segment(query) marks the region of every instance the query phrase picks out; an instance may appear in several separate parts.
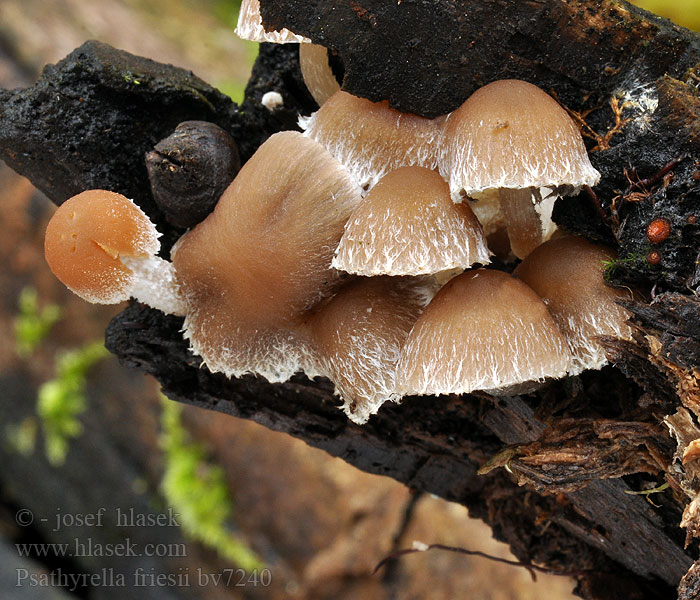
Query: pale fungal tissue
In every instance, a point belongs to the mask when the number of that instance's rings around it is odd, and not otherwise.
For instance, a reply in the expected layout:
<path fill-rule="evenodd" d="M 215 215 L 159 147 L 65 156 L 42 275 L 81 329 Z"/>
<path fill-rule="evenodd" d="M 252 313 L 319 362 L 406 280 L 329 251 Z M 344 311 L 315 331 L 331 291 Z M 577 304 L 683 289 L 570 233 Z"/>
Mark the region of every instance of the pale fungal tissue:
<path fill-rule="evenodd" d="M 263 26 L 260 11 L 260 5 L 259 0 L 242 0 L 239 13 L 239 18 L 235 32 L 240 38 L 251 41 L 258 42 L 283 43 L 309 43 L 309 39 L 294 33 L 285 28 L 279 31 L 266 31 Z"/>
<path fill-rule="evenodd" d="M 434 170 L 437 166 L 437 150 L 442 118 L 429 119 L 415 115 L 400 112 L 389 107 L 386 101 L 375 103 L 340 90 L 332 95 L 311 117 L 300 119 L 300 124 L 306 135 L 322 145 L 349 170 L 366 194 L 386 174 L 402 166 L 419 166 Z M 352 129 L 348 131 L 348 124 L 352 124 Z"/>
<path fill-rule="evenodd" d="M 261 99 L 261 104 L 268 110 L 272 112 L 284 106 L 284 100 L 282 96 L 279 92 L 273 91 L 269 91 L 264 94 Z"/>
<path fill-rule="evenodd" d="M 172 249 L 170 263 L 158 257 L 158 233 L 143 212 L 124 196 L 101 190 L 80 193 L 58 209 L 46 232 L 46 258 L 53 272 L 71 289 L 90 302 L 115 303 L 131 297 L 168 313 L 184 316 L 184 337 L 209 370 L 236 377 L 252 373 L 280 383 L 298 372 L 331 378 L 349 419 L 363 424 L 387 401 L 398 401 L 405 395 L 469 393 L 478 390 L 497 395 L 527 392 L 548 381 L 607 363 L 598 339 L 602 335 L 629 338 L 628 313 L 616 303 L 631 294 L 608 287 L 602 277 L 603 261 L 614 258 L 614 251 L 555 231 L 550 216 L 556 198 L 596 184 L 600 176 L 591 165 L 578 129 L 561 105 L 533 84 L 511 80 L 494 82 L 478 90 L 454 112 L 433 119 L 397 112 L 385 102 L 374 102 L 342 92 L 332 73 L 326 48 L 309 44 L 301 54 L 302 70 L 320 110 L 301 119 L 304 133 L 288 131 L 271 136 L 241 169 L 209 215 L 184 234 Z M 243 1 L 239 34 L 275 42 L 308 42 L 289 31 L 268 34 L 262 29 L 257 1 Z M 489 267 L 493 254 L 522 261 L 512 274 Z M 263 103 L 270 108 L 282 99 L 266 94 Z"/>
<path fill-rule="evenodd" d="M 658 91 L 656 85 L 652 83 L 644 84 L 635 79 L 622 87 L 614 95 L 620 98 L 620 105 L 623 111 L 625 118 L 629 120 L 629 124 L 642 131 L 648 127 L 655 112 L 658 107 Z"/>

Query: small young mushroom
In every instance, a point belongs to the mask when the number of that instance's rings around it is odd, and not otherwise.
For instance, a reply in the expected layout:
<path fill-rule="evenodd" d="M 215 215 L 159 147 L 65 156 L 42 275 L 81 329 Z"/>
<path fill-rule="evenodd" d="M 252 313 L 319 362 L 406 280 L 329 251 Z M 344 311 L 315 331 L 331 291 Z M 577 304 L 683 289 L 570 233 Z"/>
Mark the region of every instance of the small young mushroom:
<path fill-rule="evenodd" d="M 284 98 L 279 92 L 275 91 L 269 91 L 264 93 L 261 99 L 261 103 L 269 112 L 274 113 L 280 109 L 284 108 Z"/>
<path fill-rule="evenodd" d="M 319 365 L 320 374 L 327 376 L 335 383 L 336 391 L 344 401 L 343 409 L 352 421 L 362 424 L 386 401 L 400 399 L 395 390 L 395 371 L 402 345 L 425 304 L 425 294 L 420 281 L 412 278 L 390 277 L 372 277 L 353 280 L 347 284 L 329 301 L 322 305 L 309 319 L 309 328 L 313 346 Z"/>
<path fill-rule="evenodd" d="M 299 48 L 299 61 L 303 79 L 309 91 L 319 106 L 323 105 L 332 95 L 340 89 L 340 85 L 337 80 L 329 63 L 329 56 L 328 51 L 325 47 L 315 44 L 301 44 Z"/>
<path fill-rule="evenodd" d="M 480 224 L 467 204 L 456 204 L 451 201 L 448 185 L 437 172 L 419 166 L 401 167 L 385 175 L 369 193 L 348 220 L 333 262 L 335 268 L 351 273 L 370 276 L 379 274 L 398 275 L 414 275 L 433 274 L 457 268 L 465 269 L 475 263 L 488 264 L 490 255 Z"/>
<path fill-rule="evenodd" d="M 81 298 L 93 303 L 112 304 L 127 300 L 131 297 L 169 314 L 184 315 L 186 309 L 175 275 L 172 264 L 156 256 L 160 248 L 159 235 L 151 221 L 135 203 L 120 194 L 103 190 L 89 190 L 81 193 L 64 202 L 55 212 L 47 227 L 45 238 L 45 256 L 50 269 L 62 283 Z"/>
<path fill-rule="evenodd" d="M 173 249 L 172 258 L 189 308 L 185 322 L 185 333 L 194 352 L 202 356 L 210 370 L 236 376 L 246 373 L 258 373 L 273 381 L 284 381 L 300 368 L 305 350 L 300 344 L 296 331 L 304 312 L 332 293 L 341 275 L 330 268 L 333 252 L 341 238 L 345 222 L 361 199 L 360 190 L 342 166 L 320 145 L 296 132 L 287 131 L 271 136 L 246 163 L 209 216 L 180 239 Z"/>
<path fill-rule="evenodd" d="M 559 378 L 566 374 L 570 358 L 567 344 L 543 302 L 527 285 L 503 272 L 481 269 L 466 272 L 454 278 L 439 291 L 416 322 L 404 346 L 397 370 L 397 390 L 401 395 L 458 394 L 481 390 L 496 394 L 521 393 L 547 378 Z"/>
<path fill-rule="evenodd" d="M 387 173 L 403 166 L 417 165 L 432 169 L 437 165 L 437 145 L 442 118 L 429 119 L 390 108 L 387 101 L 375 103 L 339 90 L 321 106 L 319 110 L 310 117 L 300 119 L 300 124 L 306 135 L 320 143 L 351 172 L 365 192 L 370 189 Z"/>
<path fill-rule="evenodd" d="M 235 32 L 240 38 L 251 41 L 258 42 L 283 43 L 290 43 L 311 42 L 308 38 L 296 34 L 285 28 L 279 31 L 266 31 L 262 23 L 259 0 L 242 0 L 239 12 L 239 16 L 237 25 Z"/>
<path fill-rule="evenodd" d="M 593 244 L 582 238 L 574 236 L 566 236 L 546 242 L 534 250 L 514 271 L 515 275 L 534 290 L 544 301 L 557 324 L 567 340 L 573 357 L 569 374 L 575 375 L 587 369 L 599 369 L 607 363 L 604 351 L 596 338 L 600 336 L 612 336 L 631 340 L 631 329 L 626 322 L 630 315 L 617 301 L 633 299 L 629 289 L 613 288 L 605 284 L 603 277 L 604 263 L 616 257 L 614 251 L 604 246 Z"/>
<path fill-rule="evenodd" d="M 545 195 L 557 196 L 575 194 L 583 185 L 595 185 L 600 176 L 590 163 L 579 131 L 565 110 L 550 96 L 532 84 L 516 80 L 504 80 L 494 82 L 479 89 L 456 110 L 448 115 L 442 132 L 439 171 L 449 181 L 453 200 L 460 201 L 465 195 L 477 200 L 484 196 L 493 203 L 494 195 L 488 192 L 497 191 L 501 209 L 504 215 L 513 251 L 518 258 L 523 258 L 546 238 L 545 228 L 549 223 L 547 212 L 551 213 L 551 206 L 537 206 Z"/>

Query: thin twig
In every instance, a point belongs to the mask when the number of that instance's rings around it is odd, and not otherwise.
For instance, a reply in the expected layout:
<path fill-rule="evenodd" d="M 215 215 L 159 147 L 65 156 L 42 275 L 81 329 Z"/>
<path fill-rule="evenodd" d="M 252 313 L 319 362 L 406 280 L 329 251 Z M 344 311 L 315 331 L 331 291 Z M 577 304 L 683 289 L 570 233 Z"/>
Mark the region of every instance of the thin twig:
<path fill-rule="evenodd" d="M 650 186 L 658 182 L 676 166 L 690 156 L 687 154 L 681 154 L 681 155 L 671 160 L 657 172 L 648 178 L 642 179 L 637 179 L 637 181 L 633 181 L 628 177 L 630 184 L 623 194 L 624 196 L 628 196 L 636 189 L 641 189 L 643 193 L 648 193 L 647 190 Z M 636 176 L 636 171 L 633 175 Z"/>
<path fill-rule="evenodd" d="M 582 572 L 562 571 L 539 566 L 531 563 L 506 559 L 488 554 L 484 552 L 476 550 L 470 550 L 459 547 L 450 546 L 441 544 L 431 544 L 426 546 L 402 549 L 394 552 L 382 559 L 375 568 L 372 574 L 376 574 L 380 568 L 390 561 L 394 560 L 404 555 L 436 549 L 473 556 L 481 557 L 496 562 L 506 564 L 512 566 L 525 568 L 530 574 L 533 581 L 536 581 L 536 572 L 547 574 L 561 575 L 566 576 L 575 576 L 582 575 Z"/>

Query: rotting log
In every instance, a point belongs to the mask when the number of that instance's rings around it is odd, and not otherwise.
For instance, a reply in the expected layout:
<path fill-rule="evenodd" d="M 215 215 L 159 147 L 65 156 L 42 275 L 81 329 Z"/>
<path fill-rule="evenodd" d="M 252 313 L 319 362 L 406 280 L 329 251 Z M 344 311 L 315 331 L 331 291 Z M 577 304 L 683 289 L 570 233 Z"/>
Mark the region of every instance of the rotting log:
<path fill-rule="evenodd" d="M 496 399 L 487 396 L 412 398 L 385 407 L 362 428 L 348 422 L 338 409 L 330 382 L 299 378 L 278 386 L 250 376 L 230 381 L 201 367 L 180 335 L 181 321 L 133 303 L 107 328 L 107 345 L 124 363 L 155 375 L 170 398 L 259 422 L 272 429 L 294 435 L 366 471 L 390 476 L 408 485 L 461 503 L 492 526 L 495 536 L 508 542 L 518 557 L 578 578 L 578 593 L 585 598 L 672 598 L 680 579 L 698 557 L 696 541 L 685 547 L 686 533 L 680 526 L 684 510 L 697 491 L 691 465 L 674 456 L 683 434 L 692 439 L 697 416 L 700 343 L 700 303 L 692 293 L 699 285 L 700 154 L 700 36 L 618 1 L 549 0 L 478 2 L 440 0 L 360 1 L 261 0 L 265 24 L 288 27 L 332 48 L 345 64 L 344 89 L 374 100 L 387 99 L 398 108 L 430 116 L 452 110 L 478 86 L 503 77 L 527 79 L 555 95 L 581 124 L 594 164 L 603 175 L 595 203 L 587 194 L 557 204 L 554 217 L 565 229 L 618 245 L 620 255 L 607 274 L 611 281 L 636 285 L 642 294 L 654 292 L 656 300 L 630 305 L 638 332 L 637 343 L 605 342 L 617 365 L 553 384 L 530 396 Z M 135 198 L 165 233 L 166 248 L 180 234 L 165 223 L 150 196 L 144 156 L 182 120 L 208 119 L 228 130 L 240 146 L 243 161 L 274 131 L 294 127 L 297 112 L 309 113 L 315 106 L 300 80 L 296 47 L 263 46 L 241 108 L 193 75 L 90 42 L 47 71 L 32 89 L 0 92 L 0 158 L 31 179 L 57 204 L 83 188 L 106 187 Z M 645 227 L 657 217 L 670 221 L 672 234 L 660 244 L 651 244 Z M 684 409 L 690 426 L 670 437 L 663 419 Z M 271 113 L 260 105 L 262 93 L 274 90 L 283 94 L 284 109 Z M 682 582 L 680 598 L 692 598 L 697 577 L 692 569 Z M 669 487 L 652 495 L 629 493 L 660 488 L 665 482 Z M 658 263 L 647 260 L 652 250 L 660 255 Z M 690 515 L 689 532 L 698 530 Z"/>

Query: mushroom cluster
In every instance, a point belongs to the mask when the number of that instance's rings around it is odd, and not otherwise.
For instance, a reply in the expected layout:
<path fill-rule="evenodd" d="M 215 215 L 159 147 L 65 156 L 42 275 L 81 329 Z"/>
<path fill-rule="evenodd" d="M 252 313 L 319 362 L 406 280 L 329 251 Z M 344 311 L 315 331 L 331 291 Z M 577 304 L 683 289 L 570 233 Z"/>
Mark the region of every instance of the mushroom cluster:
<path fill-rule="evenodd" d="M 550 96 L 529 83 L 511 80 L 495 82 L 481 88 L 452 113 L 433 119 L 400 113 L 383 102 L 374 103 L 335 88 L 326 51 L 308 44 L 312 51 L 302 53 L 302 68 L 321 109 L 300 121 L 304 132 L 283 132 L 271 136 L 243 166 L 212 212 L 177 241 L 168 262 L 158 257 L 158 234 L 148 219 L 130 200 L 109 191 L 87 191 L 59 207 L 47 230 L 46 257 L 53 271 L 68 287 L 90 302 L 117 302 L 132 296 L 163 311 L 184 316 L 184 337 L 210 370 L 237 377 L 251 372 L 278 383 L 299 372 L 330 377 L 350 419 L 363 424 L 383 403 L 406 395 L 466 393 L 478 390 L 501 395 L 528 391 L 545 381 L 605 365 L 605 355 L 597 339 L 601 335 L 629 336 L 626 312 L 616 303 L 628 293 L 608 287 L 602 280 L 603 261 L 612 258 L 612 251 L 571 236 L 552 237 L 551 208 L 555 199 L 596 183 L 599 176 L 589 162 L 581 136 L 566 112 Z M 512 274 L 486 267 L 492 256 L 486 236 L 505 229 L 514 255 L 522 261 Z M 256 1 L 245 2 L 238 31 L 259 38 L 264 35 Z M 306 41 L 287 31 L 273 34 L 274 41 Z"/>

